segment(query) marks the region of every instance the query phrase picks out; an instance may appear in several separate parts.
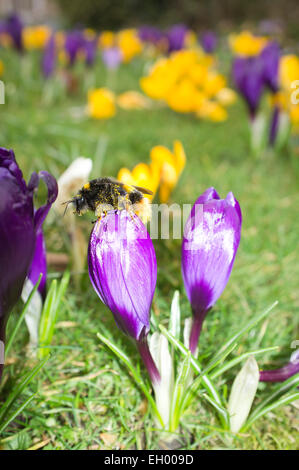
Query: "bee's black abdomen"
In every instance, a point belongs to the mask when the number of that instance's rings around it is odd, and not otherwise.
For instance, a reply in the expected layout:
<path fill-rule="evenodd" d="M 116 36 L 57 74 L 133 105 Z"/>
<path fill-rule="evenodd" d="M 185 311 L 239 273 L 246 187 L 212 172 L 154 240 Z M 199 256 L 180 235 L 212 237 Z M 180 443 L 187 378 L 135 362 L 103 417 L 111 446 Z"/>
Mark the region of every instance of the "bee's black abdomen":
<path fill-rule="evenodd" d="M 141 202 L 142 198 L 143 200 L 143 195 L 138 191 L 137 190 L 132 192 L 129 195 L 129 199 L 132 204 L 135 204 Z"/>

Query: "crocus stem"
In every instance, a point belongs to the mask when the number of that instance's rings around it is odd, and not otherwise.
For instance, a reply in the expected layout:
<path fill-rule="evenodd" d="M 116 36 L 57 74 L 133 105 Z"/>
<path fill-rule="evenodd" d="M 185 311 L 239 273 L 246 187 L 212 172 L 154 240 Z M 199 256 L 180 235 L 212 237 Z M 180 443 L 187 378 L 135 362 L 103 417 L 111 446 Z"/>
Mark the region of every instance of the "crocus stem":
<path fill-rule="evenodd" d="M 158 384 L 161 380 L 160 374 L 158 370 L 150 352 L 149 347 L 147 342 L 147 338 L 146 336 L 136 342 L 138 350 L 146 368 L 150 377 L 150 379 L 153 385 L 154 385 Z"/>
<path fill-rule="evenodd" d="M 280 114 L 278 106 L 277 105 L 274 109 L 273 113 L 270 128 L 269 143 L 272 147 L 275 143 L 276 137 L 278 132 L 279 124 L 279 114 Z"/>
<path fill-rule="evenodd" d="M 290 363 L 286 365 L 281 368 L 272 370 L 260 371 L 260 381 L 263 382 L 282 382 L 286 380 L 296 374 L 299 373 L 299 362 L 297 363 Z"/>
<path fill-rule="evenodd" d="M 189 348 L 192 354 L 196 356 L 196 351 L 200 334 L 201 332 L 203 322 L 205 318 L 207 312 L 203 311 L 202 312 L 196 313 L 193 318 L 193 321 L 191 329 L 190 339 Z"/>

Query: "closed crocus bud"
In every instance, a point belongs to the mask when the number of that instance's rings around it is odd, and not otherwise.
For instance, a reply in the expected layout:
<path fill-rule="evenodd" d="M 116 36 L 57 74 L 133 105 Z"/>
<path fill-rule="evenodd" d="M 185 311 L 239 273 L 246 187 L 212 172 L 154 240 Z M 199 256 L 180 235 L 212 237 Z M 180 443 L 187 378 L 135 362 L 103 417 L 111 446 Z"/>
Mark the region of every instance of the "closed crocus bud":
<path fill-rule="evenodd" d="M 12 14 L 6 21 L 5 26 L 5 32 L 10 35 L 13 41 L 14 47 L 20 52 L 22 52 L 24 48 L 22 36 L 23 34 L 23 28 L 24 26 L 22 21 L 20 17 L 16 14 Z"/>
<path fill-rule="evenodd" d="M 212 31 L 208 31 L 204 32 L 201 38 L 201 44 L 204 50 L 207 54 L 212 54 L 214 51 L 217 45 L 217 38 L 216 34 Z"/>
<path fill-rule="evenodd" d="M 151 377 L 152 382 L 157 382 L 160 377 L 149 351 L 146 339 L 149 329 L 150 310 L 155 289 L 157 276 L 157 267 L 154 247 L 151 239 L 145 227 L 139 218 L 125 210 L 116 212 L 111 211 L 96 223 L 92 232 L 89 244 L 88 255 L 89 276 L 95 290 L 102 301 L 113 313 L 117 326 L 126 334 L 136 341 L 138 349 Z"/>
<path fill-rule="evenodd" d="M 48 172 L 33 173 L 27 186 L 24 180 L 21 171 L 16 162 L 13 151 L 0 147 L 0 247 L 0 340 L 4 343 L 6 325 L 9 314 L 19 298 L 34 255 L 36 242 L 36 235 L 49 211 L 53 202 L 57 196 L 57 182 Z M 40 178 L 44 180 L 48 188 L 48 202 L 35 211 L 33 205 L 33 194 L 38 185 Z M 3 365 L 0 365 L 0 378 L 2 371 Z"/>
<path fill-rule="evenodd" d="M 80 31 L 72 31 L 67 34 L 64 47 L 67 54 L 68 56 L 70 66 L 74 65 L 80 51 L 83 50 L 85 41 L 83 33 Z"/>
<path fill-rule="evenodd" d="M 52 76 L 54 72 L 56 64 L 56 47 L 55 34 L 53 34 L 50 38 L 45 48 L 42 60 L 42 68 L 43 74 L 45 78 L 48 78 Z"/>
<path fill-rule="evenodd" d="M 299 374 L 299 349 L 294 351 L 290 358 L 289 363 L 280 368 L 271 370 L 264 370 L 260 372 L 260 382 L 283 382 L 291 377 L 296 374 Z"/>
<path fill-rule="evenodd" d="M 260 55 L 263 62 L 263 77 L 265 83 L 274 94 L 279 90 L 279 67 L 280 57 L 281 53 L 279 45 L 275 42 L 270 42 L 265 46 Z"/>
<path fill-rule="evenodd" d="M 238 57 L 234 59 L 232 73 L 233 79 L 237 88 L 244 98 L 248 106 L 251 119 L 255 118 L 259 105 L 264 85 L 264 66 L 263 61 L 260 56 L 255 56 L 253 57 Z"/>
<path fill-rule="evenodd" d="M 188 33 L 188 28 L 184 25 L 182 24 L 178 24 L 173 26 L 169 29 L 167 33 L 168 46 L 168 50 L 169 54 L 171 52 L 180 50 L 184 48 L 186 38 Z"/>
<path fill-rule="evenodd" d="M 237 433 L 245 423 L 250 411 L 255 396 L 259 381 L 259 371 L 258 364 L 253 356 L 247 360 L 245 364 L 237 375 L 234 381 L 231 392 L 228 405 L 228 409 L 230 416 L 230 428 L 233 433 Z"/>
<path fill-rule="evenodd" d="M 231 272 L 240 241 L 242 218 L 239 203 L 230 192 L 225 199 L 221 199 L 214 188 L 210 188 L 202 194 L 194 204 L 185 227 L 182 248 L 182 273 L 186 292 L 192 308 L 193 316 L 193 322 L 190 339 L 190 351 L 195 354 L 203 321 L 208 311 L 216 302 L 225 288 Z"/>

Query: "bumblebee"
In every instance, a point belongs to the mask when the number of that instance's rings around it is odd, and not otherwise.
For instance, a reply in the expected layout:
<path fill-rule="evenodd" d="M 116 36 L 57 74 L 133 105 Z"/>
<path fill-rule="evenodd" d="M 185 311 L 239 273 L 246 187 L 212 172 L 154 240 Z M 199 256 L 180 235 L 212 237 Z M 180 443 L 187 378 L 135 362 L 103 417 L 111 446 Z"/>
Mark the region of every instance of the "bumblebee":
<path fill-rule="evenodd" d="M 141 187 L 128 185 L 107 177 L 103 177 L 92 180 L 84 185 L 72 199 L 65 202 L 66 206 L 65 213 L 69 204 L 73 205 L 75 209 L 74 213 L 80 216 L 87 211 L 93 211 L 98 219 L 110 211 L 126 210 L 134 213 L 139 216 L 145 224 L 151 217 L 151 211 L 150 200 L 143 195 L 154 195 L 151 191 Z"/>

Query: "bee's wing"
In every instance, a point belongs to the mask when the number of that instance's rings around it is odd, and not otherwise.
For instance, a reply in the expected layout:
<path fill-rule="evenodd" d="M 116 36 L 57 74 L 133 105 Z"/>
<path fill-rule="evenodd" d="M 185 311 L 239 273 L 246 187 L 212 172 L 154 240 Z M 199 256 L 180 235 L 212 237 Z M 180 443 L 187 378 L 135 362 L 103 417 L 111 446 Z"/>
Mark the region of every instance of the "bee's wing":
<path fill-rule="evenodd" d="M 148 195 L 153 195 L 153 192 L 145 188 L 136 186 L 131 186 L 136 189 L 142 193 Z"/>
<path fill-rule="evenodd" d="M 119 181 L 112 177 L 109 177 L 110 181 L 110 184 L 115 184 L 117 185 L 130 187 L 135 189 L 139 191 L 144 194 L 149 195 L 153 195 L 153 192 L 145 188 L 137 186 L 131 185 L 126 185 L 126 184 Z"/>

